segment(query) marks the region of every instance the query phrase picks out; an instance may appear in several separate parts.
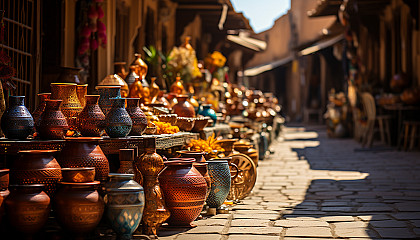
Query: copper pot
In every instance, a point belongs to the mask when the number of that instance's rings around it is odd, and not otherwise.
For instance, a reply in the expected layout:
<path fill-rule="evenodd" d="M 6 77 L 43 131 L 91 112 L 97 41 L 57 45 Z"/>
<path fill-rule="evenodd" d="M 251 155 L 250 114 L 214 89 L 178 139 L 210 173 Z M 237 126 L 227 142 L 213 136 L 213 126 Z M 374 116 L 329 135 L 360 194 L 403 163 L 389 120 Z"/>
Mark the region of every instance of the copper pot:
<path fill-rule="evenodd" d="M 86 104 L 82 111 L 79 115 L 78 120 L 78 128 L 82 135 L 88 137 L 86 136 L 93 137 L 99 137 L 103 131 L 104 127 L 105 116 L 98 104 L 98 101 L 101 95 L 85 95 Z"/>
<path fill-rule="evenodd" d="M 77 118 L 79 114 L 82 110 L 82 106 L 77 96 L 76 87 L 77 89 L 77 84 L 69 83 L 51 83 L 51 99 L 60 99 L 63 101 L 61 105 L 61 110 L 65 117 L 68 125 L 71 130 L 75 130 L 77 127 Z"/>
<path fill-rule="evenodd" d="M 41 139 L 64 139 L 65 135 L 64 133 L 68 128 L 67 120 L 62 112 L 61 113 L 60 106 L 63 100 L 46 100 L 46 106 L 44 111 L 41 115 L 36 123 L 36 129 Z"/>

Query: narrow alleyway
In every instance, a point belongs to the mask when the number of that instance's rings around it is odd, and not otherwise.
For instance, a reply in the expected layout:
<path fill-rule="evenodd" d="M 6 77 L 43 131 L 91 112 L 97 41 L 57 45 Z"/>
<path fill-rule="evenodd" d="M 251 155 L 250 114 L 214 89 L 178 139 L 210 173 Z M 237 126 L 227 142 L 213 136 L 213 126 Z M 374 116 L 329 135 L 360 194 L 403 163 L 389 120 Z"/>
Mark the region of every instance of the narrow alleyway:
<path fill-rule="evenodd" d="M 321 126 L 307 130 L 303 128 L 285 128 L 283 136 L 272 144 L 273 154 L 259 164 L 257 183 L 252 194 L 232 209 L 229 214 L 219 214 L 213 217 L 195 222 L 199 226 L 192 229 L 178 229 L 168 228 L 162 229 L 159 239 L 197 239 L 201 240 L 212 239 L 246 240 L 297 239 L 329 239 L 333 238 L 350 239 L 387 239 L 420 238 L 420 152 L 402 152 L 379 148 L 360 152 L 360 145 L 352 139 L 331 139 L 326 136 L 325 128 Z"/>

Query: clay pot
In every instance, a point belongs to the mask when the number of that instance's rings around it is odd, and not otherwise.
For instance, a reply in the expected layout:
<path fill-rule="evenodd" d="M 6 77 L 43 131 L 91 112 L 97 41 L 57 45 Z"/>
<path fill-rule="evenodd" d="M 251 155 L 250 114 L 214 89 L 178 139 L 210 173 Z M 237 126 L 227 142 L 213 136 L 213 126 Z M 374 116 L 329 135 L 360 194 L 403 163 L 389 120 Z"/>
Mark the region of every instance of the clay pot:
<path fill-rule="evenodd" d="M 51 98 L 56 100 L 60 99 L 63 100 L 61 106 L 61 111 L 65 117 L 70 130 L 77 130 L 77 118 L 79 114 L 82 110 L 82 107 L 79 100 L 77 96 L 76 90 L 77 84 L 69 83 L 51 83 Z"/>
<path fill-rule="evenodd" d="M 182 150 L 177 152 L 181 154 L 181 158 L 193 158 L 195 159 L 194 166 L 200 173 L 204 178 L 206 182 L 207 186 L 207 190 L 206 197 L 207 199 L 209 192 L 210 194 L 211 186 L 211 179 L 209 174 L 208 173 L 208 168 L 205 157 L 205 156 L 209 155 L 205 152 L 193 151 Z"/>
<path fill-rule="evenodd" d="M 59 83 L 71 83 L 82 84 L 78 75 L 81 70 L 81 68 L 65 67 L 61 67 L 61 72 L 56 82 Z"/>
<path fill-rule="evenodd" d="M 24 104 L 25 96 L 9 96 L 9 106 L 4 113 L 1 118 L 1 127 L 4 134 L 8 139 L 18 139 L 23 140 L 27 138 L 33 131 L 34 125 L 34 121 L 29 111 Z"/>
<path fill-rule="evenodd" d="M 207 188 L 207 184 L 204 178 L 193 165 L 195 160 L 191 158 L 174 158 L 164 162 L 166 168 L 160 173 L 158 178 L 164 194 L 166 204 L 171 214 L 168 220 L 169 225 L 186 226 L 190 226 L 192 221 L 194 221 L 200 214 L 206 199 Z"/>
<path fill-rule="evenodd" d="M 124 79 L 126 83 L 127 83 L 129 88 L 130 88 L 139 76 L 135 73 L 135 70 L 136 66 L 130 66 L 129 68 L 130 70 L 126 77 Z"/>
<path fill-rule="evenodd" d="M 102 111 L 98 104 L 98 101 L 101 95 L 86 95 L 86 105 L 83 109 L 78 118 L 78 128 L 83 136 L 95 137 L 99 137 L 103 131 L 104 127 L 105 116 Z"/>
<path fill-rule="evenodd" d="M 203 130 L 208 124 L 210 118 L 208 117 L 200 117 L 198 118 L 194 118 L 195 122 L 192 130 L 190 131 L 195 132 L 199 132 Z"/>
<path fill-rule="evenodd" d="M 139 106 L 139 102 L 140 98 L 127 98 L 127 105 L 126 110 L 131 118 L 132 122 L 132 127 L 130 132 L 129 135 L 135 136 L 139 136 L 143 134 L 147 126 L 147 120 L 146 116 L 140 108 Z"/>
<path fill-rule="evenodd" d="M 66 143 L 57 159 L 61 167 L 66 168 L 91 167 L 95 167 L 95 180 L 100 181 L 106 181 L 109 173 L 109 165 L 108 160 L 100 147 L 98 141 L 102 138 L 88 137 L 79 137 L 77 138 L 67 138 Z"/>
<path fill-rule="evenodd" d="M 81 84 L 76 86 L 76 90 L 77 96 L 82 107 L 83 108 L 84 108 L 86 104 L 86 100 L 85 95 L 86 97 L 87 93 L 88 84 Z"/>
<path fill-rule="evenodd" d="M 46 100 L 49 100 L 51 95 L 51 93 L 40 93 L 38 94 L 37 94 L 39 101 L 39 103 L 35 110 L 32 112 L 32 116 L 34 120 L 35 125 L 36 124 L 41 115 L 44 111 L 46 106 Z"/>
<path fill-rule="evenodd" d="M 84 183 L 89 182 L 93 182 L 95 177 L 95 168 L 93 167 L 82 167 L 78 168 L 63 168 L 61 169 L 62 173 L 62 180 L 63 182 Z"/>
<path fill-rule="evenodd" d="M 50 199 L 46 193 L 42 191 L 43 185 L 41 184 L 31 184 L 29 185 L 11 185 L 10 187 L 11 191 L 5 202 L 7 220 L 12 227 L 18 232 L 22 234 L 27 238 L 29 238 L 42 229 L 48 218 L 50 211 Z"/>
<path fill-rule="evenodd" d="M 41 184 L 45 185 L 44 191 L 52 198 L 56 190 L 57 184 L 62 179 L 61 168 L 54 156 L 57 151 L 55 150 L 26 150 L 24 151 L 19 151 L 20 158 L 14 161 L 13 161 L 10 172 L 11 182 L 14 184 Z"/>
<path fill-rule="evenodd" d="M 36 123 L 36 127 L 38 134 L 41 139 L 64 139 L 65 135 L 65 131 L 69 128 L 65 117 L 63 113 L 61 112 L 60 107 L 62 100 L 46 100 L 46 106 L 44 111 Z"/>
<path fill-rule="evenodd" d="M 3 191 L 7 189 L 9 185 L 9 171 L 10 173 L 9 169 L 0 169 L 0 191 Z"/>
<path fill-rule="evenodd" d="M 145 79 L 140 78 L 136 78 L 134 83 L 130 86 L 129 93 L 129 97 L 132 98 L 140 98 L 142 103 L 150 103 L 150 92 L 149 85 Z"/>
<path fill-rule="evenodd" d="M 120 166 L 117 172 L 120 173 L 130 174 L 134 174 L 133 164 L 134 162 L 134 149 L 120 149 L 119 152 L 119 158 Z"/>
<path fill-rule="evenodd" d="M 112 106 L 112 102 L 109 98 L 114 98 L 121 97 L 121 86 L 97 86 L 96 89 L 97 92 L 100 96 L 98 103 L 101 109 L 105 116 L 106 116 L 108 112 L 111 108 Z"/>
<path fill-rule="evenodd" d="M 177 95 L 177 97 L 178 103 L 177 103 L 172 107 L 173 113 L 177 114 L 180 117 L 195 117 L 195 111 L 193 106 L 187 101 L 188 97 L 188 95 Z"/>
<path fill-rule="evenodd" d="M 121 96 L 123 97 L 127 97 L 129 93 L 129 91 L 128 84 L 124 81 L 123 77 L 122 79 L 118 74 L 112 74 L 107 76 L 97 85 L 100 86 L 121 86 Z"/>
<path fill-rule="evenodd" d="M 194 126 L 195 123 L 195 119 L 191 117 L 177 117 L 177 121 L 175 125 L 178 126 L 181 131 L 185 131 L 188 132 L 192 130 Z"/>
<path fill-rule="evenodd" d="M 112 229 L 117 233 L 119 239 L 131 239 L 133 233 L 139 225 L 142 217 L 145 201 L 143 187 L 133 180 L 134 174 L 109 174 L 109 182 L 105 183 L 106 193 L 105 199 L 106 205 L 106 216 L 111 225 Z"/>
<path fill-rule="evenodd" d="M 218 208 L 222 205 L 229 193 L 230 188 L 231 184 L 231 175 L 228 162 L 226 159 L 211 159 L 213 160 L 207 161 L 208 165 L 208 170 L 211 180 L 211 190 L 209 195 L 206 200 L 207 204 L 210 208 Z"/>
<path fill-rule="evenodd" d="M 76 237 L 82 237 L 83 235 L 93 231 L 100 221 L 104 211 L 104 201 L 96 189 L 100 184 L 99 180 L 94 182 L 80 183 L 61 182 L 55 198 L 53 206 L 57 221 L 67 232 Z"/>
<path fill-rule="evenodd" d="M 109 137 L 113 138 L 124 137 L 128 135 L 131 130 L 133 123 L 130 116 L 125 108 L 125 104 L 126 98 L 113 98 L 109 99 L 114 103 L 106 116 L 105 121 L 105 130 Z"/>

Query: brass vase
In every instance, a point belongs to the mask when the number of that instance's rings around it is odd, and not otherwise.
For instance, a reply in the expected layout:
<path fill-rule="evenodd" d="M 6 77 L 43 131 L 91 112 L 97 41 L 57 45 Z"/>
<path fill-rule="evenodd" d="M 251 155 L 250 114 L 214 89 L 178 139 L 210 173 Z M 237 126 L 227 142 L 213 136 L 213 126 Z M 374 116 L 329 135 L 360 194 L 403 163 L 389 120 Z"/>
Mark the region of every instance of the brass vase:
<path fill-rule="evenodd" d="M 156 77 L 152 77 L 151 79 L 150 88 L 149 86 L 150 92 L 150 102 L 153 103 L 157 100 L 159 93 L 160 89 L 158 85 L 157 85 L 155 81 L 156 81 L 157 78 Z"/>
<path fill-rule="evenodd" d="M 171 85 L 170 90 L 171 93 L 179 94 L 183 94 L 185 90 L 184 91 L 184 87 L 181 81 L 181 77 L 177 76 L 176 79 L 176 81 Z"/>
<path fill-rule="evenodd" d="M 51 83 L 51 99 L 56 99 L 54 100 L 60 99 L 62 100 L 61 109 L 62 112 L 66 118 L 68 126 L 70 130 L 77 130 L 77 118 L 79 114 L 83 109 L 77 96 L 76 87 L 77 89 L 77 84 L 73 83 Z"/>
<path fill-rule="evenodd" d="M 125 67 L 126 66 L 126 62 L 114 62 L 114 73 L 118 75 L 123 79 L 125 79 L 128 74 Z"/>
<path fill-rule="evenodd" d="M 88 84 L 81 84 L 76 86 L 76 90 L 77 96 L 79 100 L 82 107 L 83 107 L 87 104 L 86 103 L 85 95 L 87 95 L 87 92 Z"/>

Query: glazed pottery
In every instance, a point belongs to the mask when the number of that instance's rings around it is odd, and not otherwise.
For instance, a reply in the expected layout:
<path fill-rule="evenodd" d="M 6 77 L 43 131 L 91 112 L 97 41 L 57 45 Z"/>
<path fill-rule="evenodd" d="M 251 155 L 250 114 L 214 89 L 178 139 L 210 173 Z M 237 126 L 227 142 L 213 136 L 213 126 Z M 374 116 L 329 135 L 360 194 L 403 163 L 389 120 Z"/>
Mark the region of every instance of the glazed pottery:
<path fill-rule="evenodd" d="M 57 161 L 54 157 L 57 151 L 55 150 L 26 150 L 24 151 L 19 151 L 20 156 L 17 160 L 13 161 L 10 171 L 10 175 L 12 184 L 16 184 L 20 185 L 27 184 L 41 184 L 45 185 L 44 190 L 52 199 L 56 190 L 57 184 L 62 179 L 61 168 Z"/>
<path fill-rule="evenodd" d="M 50 199 L 46 193 L 42 191 L 43 185 L 41 184 L 31 184 L 27 185 L 10 185 L 10 194 L 5 201 L 5 204 L 7 220 L 12 227 L 18 232 L 28 238 L 32 237 L 36 233 L 42 229 L 48 218 L 50 211 Z M 20 239 L 17 235 L 15 239 Z"/>
<path fill-rule="evenodd" d="M 117 234 L 119 239 L 132 239 L 132 233 L 136 230 L 140 223 L 142 217 L 145 201 L 143 187 L 133 180 L 134 174 L 118 174 L 109 174 L 109 182 L 105 183 L 106 193 L 105 199 L 106 205 L 106 216 L 112 228 Z"/>
<path fill-rule="evenodd" d="M 159 86 L 157 85 L 155 81 L 156 81 L 156 77 L 152 77 L 151 80 L 151 82 L 149 86 L 150 90 L 150 102 L 153 103 L 156 101 L 160 90 Z"/>
<path fill-rule="evenodd" d="M 131 118 L 132 122 L 132 127 L 130 132 L 129 135 L 138 136 L 142 135 L 144 132 L 147 126 L 147 120 L 146 116 L 140 108 L 139 105 L 139 98 L 127 98 L 127 105 L 126 110 Z"/>
<path fill-rule="evenodd" d="M 121 96 L 123 97 L 127 97 L 129 92 L 128 84 L 125 82 L 123 78 L 116 74 L 112 74 L 105 77 L 98 85 L 99 86 L 121 86 Z"/>
<path fill-rule="evenodd" d="M 186 226 L 190 226 L 191 222 L 195 220 L 200 214 L 206 199 L 207 188 L 207 184 L 204 178 L 193 165 L 195 159 L 191 158 L 173 158 L 165 162 L 164 163 L 166 167 L 159 175 L 159 180 L 165 199 L 167 207 L 171 214 L 168 220 L 169 225 Z"/>
<path fill-rule="evenodd" d="M 55 99 L 55 100 L 59 99 L 63 100 L 61 106 L 61 111 L 65 117 L 70 130 L 75 130 L 77 127 L 77 118 L 79 114 L 82 110 L 82 107 L 79 100 L 77 96 L 76 90 L 77 84 L 67 83 L 51 83 L 51 99 Z"/>
<path fill-rule="evenodd" d="M 184 92 L 184 87 L 181 81 L 181 79 L 178 75 L 176 78 L 176 80 L 170 87 L 170 92 L 172 93 L 179 94 L 183 94 Z"/>
<path fill-rule="evenodd" d="M 75 237 L 79 238 L 83 237 L 83 235 L 93 231 L 100 221 L 104 211 L 104 201 L 96 189 L 100 184 L 99 180 L 94 182 L 81 183 L 63 182 L 60 183 L 60 188 L 56 194 L 53 206 L 57 221 L 67 232 Z"/>
<path fill-rule="evenodd" d="M 178 126 L 181 131 L 189 132 L 190 131 L 193 129 L 195 122 L 195 118 L 189 117 L 177 117 L 177 121 L 175 125 L 176 126 Z"/>
<path fill-rule="evenodd" d="M 82 167 L 78 168 L 63 168 L 61 169 L 62 175 L 62 180 L 63 182 L 84 183 L 89 182 L 93 182 L 95 177 L 95 168 L 93 167 Z"/>
<path fill-rule="evenodd" d="M 164 197 L 159 184 L 158 175 L 164 167 L 163 158 L 155 152 L 155 139 L 151 139 L 151 141 L 146 141 L 144 147 L 145 153 L 136 158 L 135 165 L 135 181 L 143 185 L 145 193 L 145 204 L 142 221 L 143 233 L 149 235 L 157 235 L 158 228 L 167 220 L 171 213 L 166 208 Z"/>
<path fill-rule="evenodd" d="M 126 100 L 125 98 L 113 98 L 109 99 L 113 102 L 112 106 L 105 118 L 105 130 L 109 137 L 113 138 L 124 137 L 128 135 L 131 130 L 133 123 L 130 116 L 125 108 L 125 104 Z"/>
<path fill-rule="evenodd" d="M 56 82 L 59 83 L 71 83 L 82 84 L 78 75 L 81 70 L 80 68 L 66 67 L 61 67 L 61 72 Z"/>
<path fill-rule="evenodd" d="M 76 86 L 76 90 L 77 96 L 82 107 L 83 108 L 84 108 L 86 104 L 86 100 L 85 97 L 87 94 L 87 92 L 88 84 L 81 84 Z"/>
<path fill-rule="evenodd" d="M 198 114 L 207 117 L 211 117 L 209 118 L 213 120 L 213 122 L 212 126 L 214 126 L 217 120 L 216 112 L 210 107 L 213 105 L 209 104 L 203 104 L 199 109 Z"/>
<path fill-rule="evenodd" d="M 106 181 L 109 173 L 109 165 L 108 160 L 100 147 L 98 141 L 102 138 L 94 137 L 80 137 L 76 138 L 66 138 L 66 143 L 57 159 L 61 167 L 66 168 L 91 167 L 95 167 L 95 180 L 102 181 Z"/>
<path fill-rule="evenodd" d="M 29 111 L 24 104 L 25 96 L 9 96 L 9 106 L 4 113 L 1 119 L 1 127 L 4 134 L 6 138 L 23 140 L 27 138 L 33 131 L 34 125 L 34 121 Z"/>
<path fill-rule="evenodd" d="M 102 111 L 98 104 L 98 101 L 101 95 L 86 95 L 86 105 L 83 109 L 78 118 L 78 128 L 80 132 L 83 136 L 99 137 L 103 131 L 104 127 L 105 116 Z"/>
<path fill-rule="evenodd" d="M 125 79 L 128 73 L 126 71 L 126 67 L 125 69 L 126 63 L 127 62 L 114 62 L 114 73 L 118 75 L 122 78 Z"/>
<path fill-rule="evenodd" d="M 230 188 L 231 184 L 231 175 L 228 162 L 227 160 L 212 159 L 209 161 L 207 161 L 208 165 L 208 170 L 211 180 L 211 190 L 209 195 L 206 200 L 207 204 L 210 208 L 218 208 L 222 205 L 226 198 L 229 193 Z"/>
<path fill-rule="evenodd" d="M 63 113 L 61 112 L 60 107 L 62 100 L 46 100 L 46 106 L 44 111 L 36 123 L 36 127 L 38 134 L 41 139 L 64 139 L 65 135 L 65 131 L 69 128 L 65 117 Z"/>
<path fill-rule="evenodd" d="M 172 107 L 173 113 L 177 114 L 180 117 L 195 117 L 195 111 L 193 106 L 187 101 L 188 97 L 188 95 L 177 95 L 177 97 L 178 103 L 173 106 Z"/>
<path fill-rule="evenodd" d="M 117 172 L 120 173 L 130 174 L 134 174 L 133 164 L 134 162 L 134 149 L 120 149 L 119 152 L 119 158 L 120 166 Z"/>
<path fill-rule="evenodd" d="M 97 86 L 96 89 L 97 92 L 100 96 L 98 103 L 101 109 L 105 116 L 106 116 L 108 112 L 111 108 L 112 106 L 112 102 L 109 98 L 116 98 L 121 97 L 121 86 Z"/>
<path fill-rule="evenodd" d="M 139 79 L 139 77 L 135 72 L 135 70 L 136 66 L 130 66 L 129 68 L 130 70 L 126 77 L 125 78 L 124 77 L 126 84 L 127 82 L 129 89 L 134 82 L 135 82 L 138 77 Z"/>
<path fill-rule="evenodd" d="M 46 106 L 46 100 L 49 100 L 51 95 L 51 93 L 40 93 L 38 94 L 37 94 L 39 101 L 39 103 L 35 110 L 31 114 L 34 120 L 34 121 L 35 126 L 39 118 L 44 111 Z"/>

